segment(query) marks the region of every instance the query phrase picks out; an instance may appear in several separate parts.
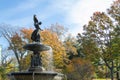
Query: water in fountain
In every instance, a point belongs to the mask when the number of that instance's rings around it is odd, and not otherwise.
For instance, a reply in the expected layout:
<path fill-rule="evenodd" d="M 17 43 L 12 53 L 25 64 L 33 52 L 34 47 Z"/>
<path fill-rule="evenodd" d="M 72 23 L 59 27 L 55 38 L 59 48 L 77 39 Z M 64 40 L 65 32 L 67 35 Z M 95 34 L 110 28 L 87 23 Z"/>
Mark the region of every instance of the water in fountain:
<path fill-rule="evenodd" d="M 47 51 L 48 55 L 47 59 L 48 61 L 48 65 L 47 63 L 46 69 L 49 71 L 54 71 L 53 68 L 54 70 L 53 58 L 53 51 L 51 47 L 48 47 L 51 49 Z"/>

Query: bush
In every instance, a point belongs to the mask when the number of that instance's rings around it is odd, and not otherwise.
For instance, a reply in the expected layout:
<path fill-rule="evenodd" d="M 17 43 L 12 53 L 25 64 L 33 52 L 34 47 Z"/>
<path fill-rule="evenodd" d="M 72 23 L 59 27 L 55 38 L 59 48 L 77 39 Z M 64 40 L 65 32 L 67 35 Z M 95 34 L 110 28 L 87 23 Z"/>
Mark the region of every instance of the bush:
<path fill-rule="evenodd" d="M 83 60 L 79 58 L 76 58 L 72 59 L 72 60 L 71 64 L 67 65 L 65 70 L 66 76 L 67 74 L 67 79 L 70 80 L 91 80 L 91 79 L 93 72 L 93 68 L 90 62 L 86 60 Z"/>

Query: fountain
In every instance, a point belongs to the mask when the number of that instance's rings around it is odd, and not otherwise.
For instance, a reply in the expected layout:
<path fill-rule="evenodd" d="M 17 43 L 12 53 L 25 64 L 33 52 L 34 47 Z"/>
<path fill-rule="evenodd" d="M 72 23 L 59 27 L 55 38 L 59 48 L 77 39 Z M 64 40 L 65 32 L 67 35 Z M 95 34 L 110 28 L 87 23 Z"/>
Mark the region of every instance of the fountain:
<path fill-rule="evenodd" d="M 9 74 L 11 76 L 11 80 L 53 80 L 54 77 L 58 74 L 57 72 L 49 71 L 45 71 L 42 66 L 41 58 L 40 54 L 42 51 L 46 51 L 50 50 L 50 47 L 41 43 L 40 42 L 40 36 L 39 31 L 42 30 L 39 26 L 40 24 L 41 26 L 41 22 L 38 22 L 38 20 L 35 14 L 33 17 L 34 21 L 34 25 L 36 29 L 34 30 L 31 36 L 31 38 L 33 41 L 33 43 L 27 44 L 26 44 L 23 48 L 27 50 L 33 51 L 33 56 L 31 56 L 31 60 L 30 67 L 27 71 L 23 72 L 13 72 Z"/>

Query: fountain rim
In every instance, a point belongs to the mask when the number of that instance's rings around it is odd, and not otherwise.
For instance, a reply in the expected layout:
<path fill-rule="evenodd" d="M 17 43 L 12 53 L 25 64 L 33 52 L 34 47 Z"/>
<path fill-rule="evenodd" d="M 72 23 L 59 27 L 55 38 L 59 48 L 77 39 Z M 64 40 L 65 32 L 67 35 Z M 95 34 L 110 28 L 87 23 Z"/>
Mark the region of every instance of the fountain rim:
<path fill-rule="evenodd" d="M 57 72 L 50 72 L 52 71 L 48 72 L 50 71 L 47 71 L 43 72 L 13 72 L 8 75 L 14 75 L 12 76 L 19 75 L 34 75 L 32 74 L 37 75 L 53 75 L 54 76 L 58 74 Z"/>
<path fill-rule="evenodd" d="M 36 43 L 30 43 L 23 46 L 24 49 L 32 51 L 46 51 L 50 50 L 50 46 L 42 44 L 43 43 L 34 42 Z"/>

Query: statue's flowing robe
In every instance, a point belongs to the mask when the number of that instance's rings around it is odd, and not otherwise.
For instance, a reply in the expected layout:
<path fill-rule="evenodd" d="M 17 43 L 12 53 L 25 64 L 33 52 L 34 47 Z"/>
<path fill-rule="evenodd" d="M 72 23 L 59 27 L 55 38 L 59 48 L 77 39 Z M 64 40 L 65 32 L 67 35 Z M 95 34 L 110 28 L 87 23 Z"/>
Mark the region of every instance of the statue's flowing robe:
<path fill-rule="evenodd" d="M 39 29 L 35 29 L 37 30 L 34 30 L 31 36 L 31 39 L 36 42 L 40 42 L 40 38 Z"/>

